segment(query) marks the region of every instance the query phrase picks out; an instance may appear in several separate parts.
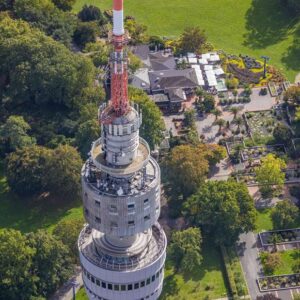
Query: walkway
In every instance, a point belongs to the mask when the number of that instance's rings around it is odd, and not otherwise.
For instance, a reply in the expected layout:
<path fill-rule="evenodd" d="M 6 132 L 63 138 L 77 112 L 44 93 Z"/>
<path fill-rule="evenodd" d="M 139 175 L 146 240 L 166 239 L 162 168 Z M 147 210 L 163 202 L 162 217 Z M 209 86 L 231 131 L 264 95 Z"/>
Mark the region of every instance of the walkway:
<path fill-rule="evenodd" d="M 73 286 L 72 282 L 77 282 L 77 284 L 75 288 L 76 294 L 83 285 L 81 268 L 77 266 L 76 270 L 75 275 L 64 284 L 49 300 L 72 300 L 73 298 Z"/>

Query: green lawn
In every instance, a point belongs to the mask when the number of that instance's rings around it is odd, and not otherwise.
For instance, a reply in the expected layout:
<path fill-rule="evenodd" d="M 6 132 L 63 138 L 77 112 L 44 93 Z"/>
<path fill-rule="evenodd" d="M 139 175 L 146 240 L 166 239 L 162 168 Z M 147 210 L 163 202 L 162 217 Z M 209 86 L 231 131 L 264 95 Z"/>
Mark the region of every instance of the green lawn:
<path fill-rule="evenodd" d="M 29 199 L 18 197 L 11 192 L 10 192 L 5 178 L 3 175 L 3 167 L 0 163 L 0 230 L 4 228 L 13 228 L 24 232 L 28 232 L 43 228 L 51 231 L 58 222 L 63 219 L 70 219 L 82 217 L 82 212 L 81 201 L 79 200 L 75 203 L 59 205 L 56 203 L 44 203 L 41 201 L 33 203 Z"/>
<path fill-rule="evenodd" d="M 300 44 L 296 43 L 295 39 L 300 36 L 299 20 L 291 17 L 280 5 L 280 0 L 198 0 L 175 0 L 171 1 L 161 0 L 145 0 L 141 1 L 131 0 L 125 0 L 125 11 L 126 15 L 133 15 L 139 21 L 147 25 L 150 34 L 163 36 L 174 37 L 179 35 L 185 27 L 192 25 L 197 25 L 206 30 L 209 39 L 215 46 L 233 54 L 246 54 L 258 58 L 262 55 L 268 55 L 271 59 L 270 63 L 275 65 L 284 71 L 291 81 L 294 81 L 296 73 L 300 72 Z M 91 4 L 99 6 L 103 9 L 110 9 L 112 5 L 112 0 L 77 0 L 74 10 L 79 11 L 84 4 Z"/>
<path fill-rule="evenodd" d="M 213 244 L 205 242 L 203 246 L 203 263 L 200 269 L 196 272 L 185 275 L 181 273 L 176 273 L 172 265 L 171 260 L 167 261 L 165 273 L 164 286 L 163 292 L 159 300 L 194 299 L 215 299 L 225 297 L 227 294 L 227 288 L 224 279 L 224 270 L 219 251 L 217 249 Z"/>
<path fill-rule="evenodd" d="M 271 230 L 273 229 L 273 226 L 271 216 L 271 209 L 264 209 L 262 210 L 257 210 L 256 230 L 256 232 Z"/>
<path fill-rule="evenodd" d="M 84 288 L 82 288 L 77 292 L 76 296 L 76 300 L 89 300 L 86 293 Z"/>

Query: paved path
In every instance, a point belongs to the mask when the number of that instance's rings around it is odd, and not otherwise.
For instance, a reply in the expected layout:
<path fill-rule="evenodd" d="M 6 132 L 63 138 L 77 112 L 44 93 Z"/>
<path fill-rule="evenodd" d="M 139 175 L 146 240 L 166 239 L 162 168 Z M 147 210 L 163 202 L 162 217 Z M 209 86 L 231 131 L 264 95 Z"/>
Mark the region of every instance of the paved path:
<path fill-rule="evenodd" d="M 240 258 L 246 281 L 248 286 L 249 292 L 251 299 L 255 300 L 258 295 L 261 295 L 258 288 L 256 280 L 258 275 L 262 275 L 262 271 L 259 259 L 259 255 L 258 250 L 256 244 L 256 235 L 251 232 L 249 233 L 240 235 L 240 239 L 237 247 L 237 251 Z"/>
<path fill-rule="evenodd" d="M 72 300 L 73 298 L 73 286 L 72 282 L 76 281 L 78 283 L 75 289 L 76 293 L 77 293 L 79 289 L 83 286 L 82 275 L 81 269 L 82 268 L 78 267 L 74 276 L 63 285 L 49 300 Z"/>
<path fill-rule="evenodd" d="M 299 72 L 296 76 L 295 81 L 295 83 L 300 83 L 300 74 Z"/>

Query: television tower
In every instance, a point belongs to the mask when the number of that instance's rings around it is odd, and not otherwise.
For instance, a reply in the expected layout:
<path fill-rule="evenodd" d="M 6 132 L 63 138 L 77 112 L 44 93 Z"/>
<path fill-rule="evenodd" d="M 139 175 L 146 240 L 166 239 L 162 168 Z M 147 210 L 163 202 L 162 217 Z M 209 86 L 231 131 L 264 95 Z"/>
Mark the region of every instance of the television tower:
<path fill-rule="evenodd" d="M 81 172 L 84 215 L 87 223 L 79 235 L 78 245 L 84 285 L 89 299 L 112 300 L 156 300 L 161 293 L 163 282 L 167 240 L 163 230 L 157 221 L 160 214 L 160 168 L 156 161 L 151 157 L 148 143 L 139 136 L 139 131 L 142 121 L 142 117 L 137 106 L 129 103 L 128 98 L 128 59 L 125 49 L 127 42 L 127 37 L 124 30 L 123 15 L 123 0 L 113 0 L 113 25 L 112 42 L 114 49 L 111 55 L 110 63 L 111 81 L 111 99 L 109 103 L 100 107 L 99 112 L 99 119 L 101 126 L 101 137 L 93 143 L 89 158 L 84 165 Z"/>

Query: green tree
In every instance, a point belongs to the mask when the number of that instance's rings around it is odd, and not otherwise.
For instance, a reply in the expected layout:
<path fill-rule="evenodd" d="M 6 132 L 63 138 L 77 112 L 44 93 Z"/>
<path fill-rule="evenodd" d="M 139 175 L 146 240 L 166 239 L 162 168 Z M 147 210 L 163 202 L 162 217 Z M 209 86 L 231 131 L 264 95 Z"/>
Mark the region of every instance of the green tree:
<path fill-rule="evenodd" d="M 53 3 L 60 9 L 64 11 L 68 11 L 72 10 L 73 5 L 75 4 L 76 0 L 52 0 Z"/>
<path fill-rule="evenodd" d="M 238 133 L 240 131 L 240 127 L 242 126 L 244 122 L 242 117 L 238 117 L 234 119 L 233 122 L 236 126 L 237 124 L 238 129 Z"/>
<path fill-rule="evenodd" d="M 213 123 L 213 125 L 218 126 L 219 126 L 219 132 L 221 132 L 222 128 L 226 125 L 226 121 L 225 120 L 220 118 L 221 119 L 216 119 Z"/>
<path fill-rule="evenodd" d="M 72 276 L 73 266 L 68 249 L 63 243 L 47 232 L 43 230 L 39 230 L 34 233 L 30 233 L 26 235 L 26 243 L 30 248 L 35 249 L 35 253 L 32 259 L 34 273 L 39 279 L 36 283 L 38 294 L 40 296 L 48 297 L 63 283 Z"/>
<path fill-rule="evenodd" d="M 129 66 L 129 70 L 131 74 L 133 74 L 139 69 L 143 66 L 142 61 L 135 55 L 130 51 L 128 53 Z"/>
<path fill-rule="evenodd" d="M 185 230 L 173 232 L 171 240 L 171 243 L 169 247 L 169 251 L 171 258 L 175 261 L 176 267 L 180 269 L 185 272 L 190 272 L 200 267 L 202 262 L 202 251 L 201 247 L 202 243 L 202 238 L 201 233 L 199 228 L 189 228 Z"/>
<path fill-rule="evenodd" d="M 201 227 L 206 232 L 213 236 L 216 243 L 220 245 L 232 245 L 238 238 L 241 233 L 253 230 L 255 226 L 256 212 L 253 199 L 249 194 L 248 190 L 245 184 L 240 183 L 233 181 L 209 181 L 202 184 L 196 193 L 189 198 L 185 203 L 184 207 L 184 211 L 194 226 Z"/>
<path fill-rule="evenodd" d="M 76 18 L 72 14 L 63 12 L 54 5 L 51 0 L 15 0 L 13 8 L 14 13 L 17 17 L 22 19 L 28 22 L 33 26 L 41 30 L 46 34 L 52 37 L 56 40 L 60 41 L 67 46 L 70 46 L 71 41 L 73 33 L 75 29 L 76 23 Z M 56 0 L 61 2 L 66 1 L 74 1 L 72 0 Z"/>
<path fill-rule="evenodd" d="M 150 99 L 142 90 L 131 87 L 129 87 L 129 99 L 139 105 L 139 109 L 141 110 L 142 114 L 142 124 L 140 128 L 140 133 L 143 138 L 147 141 L 153 150 L 156 145 L 160 145 L 163 139 L 164 135 L 165 126 L 163 121 L 161 112 L 154 102 L 150 100 Z"/>
<path fill-rule="evenodd" d="M 74 40 L 78 46 L 85 47 L 86 44 L 89 43 L 95 43 L 96 41 L 97 35 L 99 35 L 99 30 L 97 24 L 94 22 L 80 22 L 77 27 L 74 33 Z"/>
<path fill-rule="evenodd" d="M 2 140 L 3 143 L 5 143 L 7 151 L 14 151 L 19 148 L 22 148 L 28 146 L 36 144 L 36 140 L 28 135 L 27 132 L 31 129 L 30 125 L 26 122 L 22 116 L 17 116 L 11 115 L 6 121 L 4 125 L 0 127 L 0 141 Z"/>
<path fill-rule="evenodd" d="M 292 133 L 289 127 L 281 123 L 279 123 L 274 129 L 273 134 L 274 138 L 277 143 L 283 143 L 285 144 L 290 143 L 290 142 L 292 138 Z"/>
<path fill-rule="evenodd" d="M 281 265 L 282 263 L 281 257 L 280 257 L 279 253 L 275 253 L 263 252 L 260 255 L 260 256 L 262 263 L 265 276 L 266 275 L 274 275 L 274 273 L 275 269 Z"/>
<path fill-rule="evenodd" d="M 6 174 L 9 185 L 13 191 L 21 195 L 30 195 L 38 193 L 45 190 L 46 182 L 44 178 L 47 174 L 46 164 L 48 164 L 51 154 L 51 150 L 43 147 L 34 145 L 30 147 L 25 147 L 17 150 L 9 155 L 6 160 Z"/>
<path fill-rule="evenodd" d="M 230 78 L 226 79 L 226 85 L 228 89 L 236 90 L 239 84 L 239 83 L 238 79 L 233 77 L 234 78 Z"/>
<path fill-rule="evenodd" d="M 104 66 L 108 64 L 109 53 L 109 49 L 107 45 L 103 42 L 101 41 L 99 41 L 95 43 L 87 43 L 83 51 L 85 54 L 91 58 L 95 66 L 95 67 Z"/>
<path fill-rule="evenodd" d="M 195 127 L 196 115 L 196 111 L 193 109 L 189 109 L 184 112 L 184 122 L 186 127 L 190 127 L 191 128 Z"/>
<path fill-rule="evenodd" d="M 0 299 L 23 300 L 30 299 L 30 296 L 35 294 L 36 290 L 35 284 L 39 280 L 33 272 L 33 263 L 32 261 L 35 254 L 36 250 L 28 245 L 25 237 L 18 231 L 11 229 L 2 229 L 0 232 Z"/>
<path fill-rule="evenodd" d="M 147 34 L 147 26 L 144 25 L 137 22 L 134 18 L 128 17 L 125 20 L 125 29 L 129 31 L 128 32 L 130 37 L 130 42 L 133 44 L 139 44 L 147 42 L 148 38 L 149 38 Z"/>
<path fill-rule="evenodd" d="M 181 145 L 172 149 L 171 153 L 167 160 L 167 167 L 168 177 L 174 191 L 183 194 L 185 197 L 188 196 L 197 190 L 197 189 L 205 180 L 209 170 L 209 165 L 208 161 L 203 152 L 203 149 L 195 146 L 187 145 Z"/>
<path fill-rule="evenodd" d="M 78 248 L 77 244 L 78 236 L 83 227 L 84 222 L 82 218 L 79 219 L 63 220 L 58 223 L 54 229 L 53 234 L 67 246 L 74 262 L 78 262 Z"/>
<path fill-rule="evenodd" d="M 82 95 L 84 89 L 92 87 L 95 73 L 95 69 L 90 60 L 81 56 L 71 53 L 67 48 L 51 39 L 36 29 L 31 28 L 27 23 L 19 20 L 13 20 L 5 15 L 0 21 L 0 51 L 1 55 L 0 66 L 0 77 L 4 79 L 4 85 L 0 86 L 0 92 L 12 102 L 14 106 L 27 103 L 40 105 L 51 104 L 61 105 L 68 108 L 72 108 L 85 104 L 85 99 Z"/>
<path fill-rule="evenodd" d="M 205 93 L 204 96 L 203 102 L 204 108 L 206 113 L 212 112 L 214 110 L 215 106 L 215 100 L 213 95 Z"/>
<path fill-rule="evenodd" d="M 83 163 L 79 154 L 76 149 L 68 145 L 61 145 L 53 150 L 47 168 L 47 173 L 45 177 L 47 181 L 46 185 L 48 189 L 52 194 L 62 196 L 66 198 L 71 199 L 79 195 L 80 187 L 80 174 Z"/>
<path fill-rule="evenodd" d="M 14 0 L 0 0 L 0 11 L 12 10 L 14 2 Z"/>
<path fill-rule="evenodd" d="M 98 21 L 100 25 L 102 25 L 106 23 L 106 19 L 99 8 L 95 6 L 91 5 L 87 5 L 85 4 L 82 8 L 80 12 L 78 14 L 78 18 L 83 22 Z"/>
<path fill-rule="evenodd" d="M 100 126 L 97 120 L 95 118 L 82 123 L 81 123 L 79 127 L 75 137 L 76 141 L 76 145 L 77 145 L 82 157 L 86 157 L 88 152 L 90 151 L 92 142 L 99 138 L 100 136 Z"/>
<path fill-rule="evenodd" d="M 274 194 L 274 192 L 281 190 L 285 181 L 285 175 L 283 171 L 282 171 L 286 166 L 285 162 L 281 159 L 276 157 L 272 154 L 268 154 L 267 156 L 261 159 L 261 166 L 255 169 L 256 177 L 257 182 L 260 184 L 260 190 L 263 196 L 269 196 Z"/>
<path fill-rule="evenodd" d="M 213 111 L 212 109 L 212 113 L 215 117 L 215 122 L 218 118 L 218 117 L 222 116 L 222 111 L 218 109 L 214 109 Z"/>
<path fill-rule="evenodd" d="M 206 42 L 207 38 L 204 30 L 202 30 L 198 27 L 187 27 L 189 28 L 185 28 L 180 38 L 179 44 L 179 48 L 182 53 L 192 52 L 195 53 L 199 53 L 201 52 L 201 48 Z"/>
<path fill-rule="evenodd" d="M 277 203 L 275 207 L 272 210 L 271 216 L 274 228 L 277 229 L 286 229 L 293 228 L 297 226 L 297 222 L 299 219 L 299 211 L 298 207 L 288 200 L 284 200 Z"/>
<path fill-rule="evenodd" d="M 234 106 L 230 108 L 230 112 L 233 114 L 234 118 L 235 119 L 240 111 L 242 111 L 243 107 L 241 106 Z"/>

